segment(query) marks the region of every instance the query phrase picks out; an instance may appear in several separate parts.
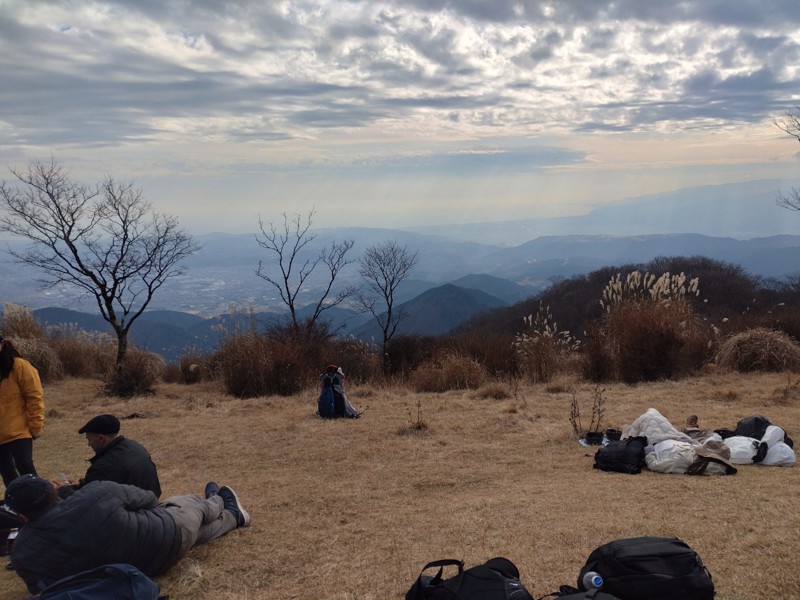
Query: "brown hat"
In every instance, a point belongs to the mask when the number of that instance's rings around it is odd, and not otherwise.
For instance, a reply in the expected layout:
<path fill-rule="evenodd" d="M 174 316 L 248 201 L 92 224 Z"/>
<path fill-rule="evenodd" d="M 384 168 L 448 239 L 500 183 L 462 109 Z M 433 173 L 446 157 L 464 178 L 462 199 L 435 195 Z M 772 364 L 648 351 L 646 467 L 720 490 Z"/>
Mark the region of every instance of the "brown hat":
<path fill-rule="evenodd" d="M 102 434 L 106 435 L 117 434 L 120 430 L 120 422 L 115 416 L 108 414 L 103 414 L 92 418 L 82 427 L 78 431 L 79 434 L 88 433 Z"/>
<path fill-rule="evenodd" d="M 713 438 L 707 440 L 701 445 L 694 448 L 696 454 L 700 457 L 705 458 L 717 463 L 722 464 L 725 468 L 727 474 L 735 474 L 738 470 L 730 463 L 731 453 L 730 448 L 723 442 Z"/>

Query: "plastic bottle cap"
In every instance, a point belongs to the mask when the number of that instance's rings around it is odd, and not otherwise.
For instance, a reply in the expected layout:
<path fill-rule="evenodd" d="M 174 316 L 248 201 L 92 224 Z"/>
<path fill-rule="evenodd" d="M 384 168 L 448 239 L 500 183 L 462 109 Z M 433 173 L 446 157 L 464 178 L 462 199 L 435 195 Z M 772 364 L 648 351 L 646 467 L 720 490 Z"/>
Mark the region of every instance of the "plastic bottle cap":
<path fill-rule="evenodd" d="M 595 589 L 600 589 L 603 585 L 604 581 L 601 575 L 596 572 L 590 571 L 585 573 L 582 580 L 583 586 L 585 588 L 588 590 Z"/>

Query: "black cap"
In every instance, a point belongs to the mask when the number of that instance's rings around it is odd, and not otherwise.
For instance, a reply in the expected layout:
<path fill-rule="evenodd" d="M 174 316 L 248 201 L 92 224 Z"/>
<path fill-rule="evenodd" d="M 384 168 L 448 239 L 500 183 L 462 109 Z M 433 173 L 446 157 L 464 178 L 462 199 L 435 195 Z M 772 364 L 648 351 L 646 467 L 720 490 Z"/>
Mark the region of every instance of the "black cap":
<path fill-rule="evenodd" d="M 29 516 L 42 512 L 46 507 L 50 505 L 54 496 L 54 489 L 51 483 L 37 476 L 31 474 L 27 474 L 14 479 L 9 485 L 5 492 L 5 504 L 17 513 Z"/>
<path fill-rule="evenodd" d="M 108 414 L 104 414 L 93 417 L 83 427 L 78 430 L 78 434 L 88 433 L 103 434 L 107 435 L 112 434 L 117 434 L 120 429 L 120 422 L 115 416 Z"/>

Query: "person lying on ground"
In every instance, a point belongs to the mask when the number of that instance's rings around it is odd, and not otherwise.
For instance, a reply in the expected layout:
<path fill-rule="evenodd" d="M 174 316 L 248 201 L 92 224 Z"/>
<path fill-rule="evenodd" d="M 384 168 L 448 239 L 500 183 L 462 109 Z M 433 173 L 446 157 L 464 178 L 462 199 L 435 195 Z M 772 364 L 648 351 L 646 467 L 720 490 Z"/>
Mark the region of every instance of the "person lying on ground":
<path fill-rule="evenodd" d="M 233 489 L 211 482 L 206 485 L 205 498 L 198 495 L 173 496 L 159 503 L 154 493 L 134 486 L 105 481 L 90 482 L 65 499 L 60 499 L 51 483 L 37 476 L 23 475 L 12 482 L 5 492 L 5 502 L 24 522 L 17 535 L 10 554 L 11 567 L 22 579 L 31 593 L 35 594 L 59 579 L 92 568 L 113 563 L 129 563 L 151 577 L 162 573 L 174 565 L 194 546 L 210 541 L 236 528 L 249 526 L 250 518 Z"/>
<path fill-rule="evenodd" d="M 117 483 L 132 485 L 153 492 L 157 498 L 161 496 L 161 488 L 157 472 L 157 468 L 148 452 L 142 445 L 119 434 L 121 422 L 112 414 L 102 414 L 94 417 L 78 430 L 79 435 L 84 433 L 88 444 L 96 454 L 88 460 L 91 464 L 84 477 L 77 481 L 52 482 L 59 487 L 59 496 L 64 497 L 83 486 L 93 481 L 113 481 Z"/>

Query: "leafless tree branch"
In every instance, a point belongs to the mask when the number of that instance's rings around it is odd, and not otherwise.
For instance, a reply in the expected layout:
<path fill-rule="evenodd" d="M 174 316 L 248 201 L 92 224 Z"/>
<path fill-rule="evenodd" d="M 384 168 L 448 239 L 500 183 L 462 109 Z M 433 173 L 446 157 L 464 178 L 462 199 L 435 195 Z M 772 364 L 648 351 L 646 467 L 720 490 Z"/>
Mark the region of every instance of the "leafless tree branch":
<path fill-rule="evenodd" d="M 94 187 L 88 187 L 72 181 L 61 166 L 52 158 L 49 162 L 33 161 L 25 171 L 12 171 L 15 181 L 0 183 L 0 206 L 5 210 L 0 219 L 0 230 L 26 239 L 33 244 L 24 251 L 8 250 L 16 260 L 36 268 L 43 275 L 42 284 L 49 286 L 65 283 L 78 288 L 94 298 L 102 316 L 114 329 L 118 339 L 117 366 L 124 361 L 130 327 L 148 306 L 157 290 L 169 279 L 184 272 L 179 263 L 198 249 L 191 236 L 181 231 L 175 218 L 156 213 L 133 183 L 120 184 L 109 178 Z"/>

